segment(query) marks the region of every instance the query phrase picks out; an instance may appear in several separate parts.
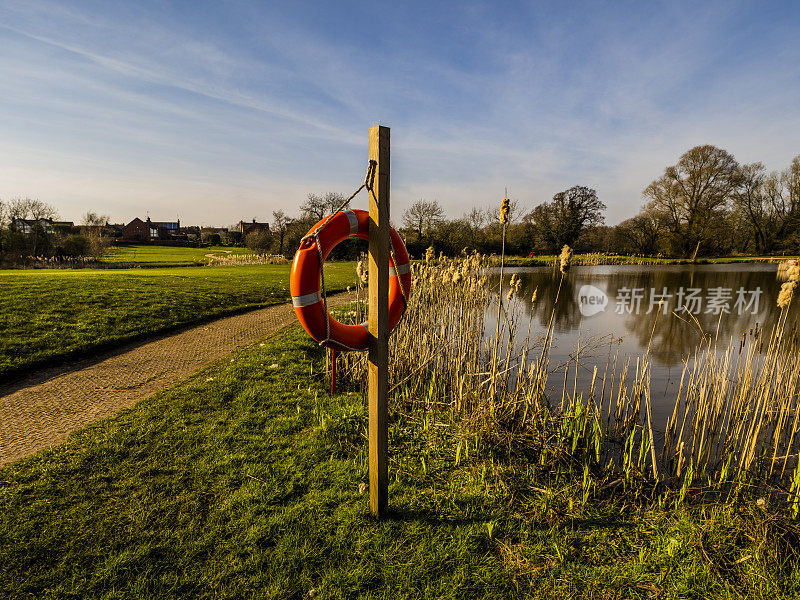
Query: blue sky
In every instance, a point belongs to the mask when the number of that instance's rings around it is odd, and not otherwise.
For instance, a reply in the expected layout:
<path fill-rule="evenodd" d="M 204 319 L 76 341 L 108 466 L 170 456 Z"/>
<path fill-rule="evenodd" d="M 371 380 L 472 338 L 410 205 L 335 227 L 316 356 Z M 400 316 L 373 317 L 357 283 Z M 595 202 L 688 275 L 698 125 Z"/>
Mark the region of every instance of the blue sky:
<path fill-rule="evenodd" d="M 800 3 L 556 2 L 548 3 L 282 2 L 58 2 L 0 0 L 0 200 L 25 195 L 53 203 L 65 218 L 77 220 L 86 209 L 106 213 L 119 222 L 149 213 L 153 219 L 224 225 L 243 219 L 269 220 L 275 208 L 293 215 L 308 193 L 349 192 L 364 178 L 368 126 L 380 123 L 392 128 L 392 211 L 395 222 L 416 198 L 438 200 L 453 218 L 476 206 L 496 206 L 505 188 L 527 210 L 573 184 L 593 186 L 608 207 L 607 222 L 615 223 L 639 210 L 642 189 L 690 147 L 708 142 L 727 149 L 741 162 L 763 161 L 769 169 L 784 169 L 800 149 Z"/>

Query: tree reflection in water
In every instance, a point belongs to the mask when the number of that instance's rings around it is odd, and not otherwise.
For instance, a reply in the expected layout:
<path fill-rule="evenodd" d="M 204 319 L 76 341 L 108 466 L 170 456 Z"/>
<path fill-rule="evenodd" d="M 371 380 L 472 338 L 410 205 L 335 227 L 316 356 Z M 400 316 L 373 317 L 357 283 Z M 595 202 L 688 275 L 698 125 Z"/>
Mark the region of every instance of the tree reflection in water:
<path fill-rule="evenodd" d="M 563 282 L 557 305 L 555 301 L 561 275 L 550 268 L 526 268 L 508 269 L 508 277 L 515 273 L 522 279 L 522 288 L 515 298 L 513 308 L 518 329 L 517 339 L 522 345 L 530 321 L 532 338 L 544 336 L 552 314 L 554 322 L 554 343 L 550 353 L 551 363 L 561 365 L 562 371 L 571 361 L 570 388 L 574 374 L 574 359 L 580 333 L 580 364 L 578 385 L 588 388 L 595 364 L 601 377 L 610 358 L 619 350 L 618 368 L 627 359 L 635 366 L 636 358 L 645 352 L 650 343 L 651 379 L 655 420 L 663 423 L 672 409 L 684 362 L 690 359 L 704 338 L 723 351 L 751 328 L 758 326 L 768 331 L 777 322 L 779 311 L 775 302 L 781 283 L 776 277 L 776 264 L 721 264 L 717 265 L 627 266 L 573 267 Z M 604 311 L 592 316 L 582 317 L 578 294 L 583 285 L 594 286 L 608 294 L 608 304 Z M 703 301 L 701 311 L 690 315 L 683 311 L 676 312 L 676 296 L 681 288 L 700 288 Z M 618 313 L 617 308 L 624 289 L 641 289 L 644 295 L 639 311 Z M 708 312 L 707 298 L 714 288 L 732 291 L 727 312 Z M 740 288 L 747 292 L 760 291 L 755 315 L 751 309 L 742 312 L 734 305 Z M 658 309 L 650 306 L 651 291 L 661 294 L 665 290 L 670 295 L 657 318 Z M 799 303 L 794 302 L 787 320 L 787 328 L 794 327 Z M 497 314 L 489 312 L 487 322 L 493 324 Z M 496 290 L 498 281 L 496 274 L 490 284 Z M 536 302 L 531 301 L 534 290 L 538 290 Z"/>

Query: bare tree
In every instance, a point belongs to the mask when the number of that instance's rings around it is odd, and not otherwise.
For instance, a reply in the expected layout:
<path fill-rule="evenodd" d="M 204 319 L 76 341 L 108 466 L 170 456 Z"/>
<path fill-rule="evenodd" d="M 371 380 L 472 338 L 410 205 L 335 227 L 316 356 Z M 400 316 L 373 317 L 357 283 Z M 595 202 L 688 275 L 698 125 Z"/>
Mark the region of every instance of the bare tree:
<path fill-rule="evenodd" d="M 37 199 L 38 200 L 29 200 L 29 209 L 31 218 L 35 220 L 46 219 L 57 219 L 59 216 L 57 210 L 50 205 Z"/>
<path fill-rule="evenodd" d="M 256 230 L 248 233 L 245 237 L 245 245 L 249 248 L 258 252 L 266 252 L 269 248 L 272 242 L 272 234 L 267 230 Z"/>
<path fill-rule="evenodd" d="M 89 241 L 89 248 L 91 253 L 94 258 L 99 259 L 106 251 L 110 245 L 111 241 L 108 236 L 104 236 L 104 228 L 107 224 L 110 217 L 104 214 L 99 214 L 90 211 L 84 214 L 81 221 L 83 233 Z"/>
<path fill-rule="evenodd" d="M 83 226 L 92 227 L 97 227 L 99 228 L 104 226 L 108 223 L 110 216 L 103 214 L 101 215 L 94 212 L 88 212 L 83 215 L 81 223 Z"/>
<path fill-rule="evenodd" d="M 790 167 L 781 173 L 780 177 L 781 183 L 786 192 L 786 203 L 793 209 L 800 207 L 800 154 L 791 161 Z"/>
<path fill-rule="evenodd" d="M 724 150 L 711 145 L 693 147 L 681 156 L 677 164 L 666 168 L 664 174 L 644 189 L 643 196 L 649 200 L 649 207 L 660 214 L 672 237 L 674 249 L 685 255 L 697 250 L 710 236 L 710 231 L 719 213 L 727 208 L 733 192 L 740 185 L 741 171 L 735 158 Z"/>
<path fill-rule="evenodd" d="M 273 218 L 272 230 L 277 237 L 279 242 L 279 249 L 278 254 L 283 255 L 284 251 L 284 246 L 289 224 L 291 223 L 291 219 L 286 216 L 283 210 L 278 210 L 272 212 Z"/>
<path fill-rule="evenodd" d="M 48 219 L 54 219 L 58 218 L 58 213 L 54 207 L 38 199 L 22 198 L 12 198 L 7 207 L 7 215 L 9 219 L 29 219 L 33 220 Z"/>
<path fill-rule="evenodd" d="M 769 201 L 766 183 L 768 179 L 764 165 L 760 162 L 740 166 L 740 185 L 733 193 L 733 203 L 734 209 L 750 231 L 756 251 L 761 252 L 769 251 L 772 245 L 774 231 L 771 226 L 774 218 L 779 216 L 769 208 L 777 206 Z M 775 188 L 771 181 L 770 187 Z"/>
<path fill-rule="evenodd" d="M 469 225 L 469 226 L 475 230 L 479 230 L 485 227 L 488 221 L 487 213 L 483 210 L 477 207 L 473 207 L 469 212 L 465 214 L 464 219 Z"/>
<path fill-rule="evenodd" d="M 417 241 L 421 240 L 423 236 L 427 236 L 436 227 L 441 224 L 444 219 L 444 212 L 437 201 L 428 201 L 421 199 L 413 203 L 402 215 L 402 223 L 405 228 L 415 232 L 417 236 Z"/>
<path fill-rule="evenodd" d="M 468 242 L 470 246 L 475 249 L 479 248 L 482 244 L 486 235 L 485 228 L 489 221 L 488 215 L 486 211 L 477 207 L 473 207 L 469 212 L 465 214 L 462 220 L 468 233 Z"/>
<path fill-rule="evenodd" d="M 339 207 L 345 198 L 341 193 L 329 192 L 323 196 L 319 196 L 315 194 L 308 194 L 306 202 L 300 206 L 301 218 L 315 221 L 319 221 Z"/>
<path fill-rule="evenodd" d="M 652 211 L 643 211 L 638 215 L 622 222 L 615 227 L 615 232 L 624 249 L 640 254 L 651 255 L 658 253 L 661 225 L 657 217 Z"/>

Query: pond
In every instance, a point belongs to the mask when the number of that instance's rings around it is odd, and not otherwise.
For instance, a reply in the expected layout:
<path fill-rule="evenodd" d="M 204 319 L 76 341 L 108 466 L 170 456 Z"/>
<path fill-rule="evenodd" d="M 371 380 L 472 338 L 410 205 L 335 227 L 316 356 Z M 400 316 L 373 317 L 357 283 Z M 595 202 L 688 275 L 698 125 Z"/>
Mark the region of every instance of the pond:
<path fill-rule="evenodd" d="M 615 369 L 617 381 L 625 361 L 630 361 L 628 380 L 632 380 L 637 358 L 649 351 L 654 425 L 662 429 L 673 409 L 684 367 L 705 338 L 721 353 L 756 326 L 769 332 L 781 314 L 775 302 L 781 285 L 776 263 L 750 264 L 678 265 L 662 266 L 605 266 L 573 267 L 560 285 L 561 275 L 552 268 L 505 268 L 504 273 L 504 296 L 512 273 L 522 280 L 522 285 L 511 304 L 516 330 L 516 346 L 524 344 L 529 326 L 531 339 L 542 339 L 553 317 L 553 341 L 549 363 L 554 372 L 549 381 L 552 397 L 559 398 L 568 364 L 568 385 L 570 392 L 575 384 L 575 356 L 578 349 L 577 391 L 589 389 L 595 365 L 598 370 L 598 387 L 609 364 L 608 374 Z M 487 312 L 486 328 L 493 330 L 498 315 L 495 307 Z M 787 328 L 793 326 L 798 302 L 794 302 L 787 319 Z M 489 284 L 498 289 L 499 275 L 495 274 Z M 535 289 L 537 300 L 531 301 Z"/>

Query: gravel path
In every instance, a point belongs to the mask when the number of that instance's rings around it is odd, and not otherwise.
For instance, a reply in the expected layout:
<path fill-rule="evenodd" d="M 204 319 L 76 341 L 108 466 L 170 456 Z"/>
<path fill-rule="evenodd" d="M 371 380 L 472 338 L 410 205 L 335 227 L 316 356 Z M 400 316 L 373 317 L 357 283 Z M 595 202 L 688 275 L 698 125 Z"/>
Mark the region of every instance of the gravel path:
<path fill-rule="evenodd" d="M 90 359 L 72 362 L 38 371 L 11 384 L 0 386 L 0 465 L 9 463 L 64 441 L 72 431 L 134 405 L 139 400 L 175 384 L 205 366 L 237 349 L 266 338 L 295 321 L 291 304 L 282 304 L 221 319 L 145 342 L 130 344 Z M 330 307 L 343 304 L 351 299 L 346 293 L 328 298 Z"/>

